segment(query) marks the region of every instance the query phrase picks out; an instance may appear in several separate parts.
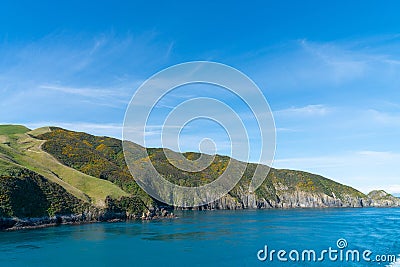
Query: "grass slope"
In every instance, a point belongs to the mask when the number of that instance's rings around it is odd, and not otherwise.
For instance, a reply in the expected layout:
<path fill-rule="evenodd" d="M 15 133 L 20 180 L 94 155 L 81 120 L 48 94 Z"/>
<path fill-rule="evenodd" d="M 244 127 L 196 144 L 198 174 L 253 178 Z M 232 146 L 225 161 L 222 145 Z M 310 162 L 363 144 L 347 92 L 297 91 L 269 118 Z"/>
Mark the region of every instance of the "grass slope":
<path fill-rule="evenodd" d="M 0 135 L 5 135 L 22 134 L 27 132 L 31 130 L 30 129 L 24 126 L 20 125 L 0 125 Z"/>
<path fill-rule="evenodd" d="M 7 141 L 0 143 L 0 157 L 4 160 L 27 168 L 41 175 L 51 181 L 56 183 L 65 188 L 67 192 L 84 201 L 89 202 L 99 207 L 104 207 L 107 196 L 118 199 L 129 194 L 127 193 L 113 183 L 85 174 L 62 164 L 49 154 L 43 151 L 41 147 L 44 141 L 34 138 L 38 135 L 49 131 L 48 127 L 30 131 L 21 127 L 6 125 L 8 126 L 0 126 L 0 132 L 5 140 Z"/>

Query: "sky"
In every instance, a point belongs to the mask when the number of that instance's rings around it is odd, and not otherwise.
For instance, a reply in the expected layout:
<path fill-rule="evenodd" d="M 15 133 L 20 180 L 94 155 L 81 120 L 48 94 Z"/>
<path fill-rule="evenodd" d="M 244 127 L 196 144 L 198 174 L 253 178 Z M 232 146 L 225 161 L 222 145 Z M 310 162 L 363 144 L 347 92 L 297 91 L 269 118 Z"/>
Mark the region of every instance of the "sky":
<path fill-rule="evenodd" d="M 226 1 L 142 1 L 58 1 L 56 6 L 53 1 L 1 1 L 0 9 L 0 123 L 23 124 L 33 128 L 49 125 L 120 138 L 125 112 L 131 98 L 139 86 L 152 75 L 175 64 L 199 60 L 219 62 L 236 68 L 252 79 L 262 91 L 273 113 L 276 126 L 276 152 L 273 167 L 304 170 L 319 174 L 367 192 L 373 189 L 383 189 L 391 193 L 400 193 L 400 23 L 400 2 L 396 1 L 338 1 L 253 1 L 249 3 Z M 202 121 L 183 129 L 182 150 L 196 150 L 201 138 L 214 138 L 220 153 L 226 153 L 226 135 L 218 125 Z M 217 97 L 244 112 L 228 94 L 205 85 L 178 90 L 164 99 L 162 113 L 185 100 L 201 96 Z M 149 139 L 149 146 L 157 146 L 157 141 Z M 257 144 L 256 139 L 250 139 L 253 146 Z"/>

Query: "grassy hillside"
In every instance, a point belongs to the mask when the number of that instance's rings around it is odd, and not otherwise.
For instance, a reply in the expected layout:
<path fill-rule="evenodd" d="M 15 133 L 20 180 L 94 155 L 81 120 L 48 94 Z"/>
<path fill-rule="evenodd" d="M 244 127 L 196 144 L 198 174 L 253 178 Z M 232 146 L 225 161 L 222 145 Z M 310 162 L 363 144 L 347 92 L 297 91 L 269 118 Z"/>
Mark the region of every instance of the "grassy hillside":
<path fill-rule="evenodd" d="M 24 126 L 20 125 L 0 125 L 0 135 L 5 135 L 22 134 L 27 132 L 31 130 L 30 129 Z"/>
<path fill-rule="evenodd" d="M 77 198 L 90 203 L 96 206 L 105 207 L 105 200 L 108 195 L 114 198 L 119 198 L 123 196 L 128 196 L 128 193 L 124 191 L 119 187 L 112 183 L 80 172 L 74 169 L 64 165 L 59 162 L 52 156 L 41 149 L 41 145 L 45 142 L 34 137 L 38 134 L 42 134 L 50 129 L 48 128 L 43 128 L 33 131 L 25 130 L 21 127 L 10 126 L 0 126 L 0 130 L 3 134 L 3 138 L 5 142 L 0 143 L 0 157 L 5 161 L 17 164 L 37 173 L 41 175 L 50 181 L 56 183 L 64 188 L 69 193 Z"/>

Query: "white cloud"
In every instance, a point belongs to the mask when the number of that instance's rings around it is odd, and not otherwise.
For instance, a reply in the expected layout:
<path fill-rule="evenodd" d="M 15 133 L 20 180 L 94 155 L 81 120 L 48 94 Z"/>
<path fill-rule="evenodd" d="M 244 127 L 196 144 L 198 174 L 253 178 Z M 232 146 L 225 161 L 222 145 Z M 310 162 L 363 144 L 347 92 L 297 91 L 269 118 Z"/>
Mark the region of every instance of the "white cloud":
<path fill-rule="evenodd" d="M 354 187 L 366 193 L 374 189 L 383 189 L 389 192 L 396 193 L 397 187 L 392 186 L 399 183 L 400 175 L 400 153 L 388 151 L 355 151 L 341 154 L 315 157 L 279 158 L 274 161 L 274 167 L 290 169 L 305 170 L 313 173 L 317 173 L 337 181 Z"/>
<path fill-rule="evenodd" d="M 323 116 L 329 113 L 329 112 L 333 109 L 321 104 L 316 104 L 314 105 L 309 105 L 302 107 L 292 107 L 285 109 L 275 111 L 272 113 L 276 116 Z"/>
<path fill-rule="evenodd" d="M 125 91 L 125 92 L 120 89 L 113 89 L 115 90 L 107 89 L 103 88 L 103 89 L 99 88 L 79 87 L 69 87 L 57 85 L 40 85 L 39 88 L 51 90 L 60 92 L 68 94 L 82 96 L 92 98 L 98 98 L 119 97 L 125 97 L 125 98 L 129 97 L 129 93 Z M 128 98 L 126 102 L 130 101 L 129 100 Z"/>
<path fill-rule="evenodd" d="M 29 129 L 34 129 L 46 126 L 52 126 L 59 127 L 70 130 L 89 133 L 94 135 L 103 136 L 108 136 L 117 138 L 121 138 L 122 134 L 122 124 L 114 123 L 99 123 L 77 122 L 60 122 L 50 121 L 48 122 L 34 122 L 25 124 Z"/>
<path fill-rule="evenodd" d="M 362 90 L 366 87 L 373 85 L 377 87 L 386 86 L 377 90 L 386 91 L 399 86 L 398 74 L 400 70 L 399 38 L 391 36 L 381 36 L 372 41 L 368 39 L 348 40 L 337 40 L 330 42 L 318 42 L 304 39 L 281 44 L 279 49 L 275 47 L 258 52 L 252 63 L 248 63 L 257 83 L 273 92 L 303 92 L 310 93 L 313 97 L 313 92 L 326 90 L 334 88 L 339 91 L 346 90 L 350 93 L 354 90 Z M 352 84 L 353 88 L 347 86 Z"/>
<path fill-rule="evenodd" d="M 125 107 L 141 80 L 165 63 L 168 59 L 164 58 L 165 52 L 172 49 L 169 43 L 160 43 L 154 33 L 138 35 L 127 34 L 118 36 L 111 32 L 90 36 L 72 36 L 65 34 L 52 34 L 31 42 L 22 43 L 18 45 L 0 44 L 0 77 L 2 97 L 0 101 L 1 107 L 10 111 L 17 110 L 19 112 L 0 113 L 0 120 L 14 120 L 20 114 L 41 114 L 40 120 L 49 114 L 56 114 L 68 109 L 72 106 L 76 109 L 82 110 L 83 114 L 94 116 L 102 109 Z M 69 116 L 72 112 L 54 120 L 69 121 L 77 119 Z M 34 102 L 38 105 L 25 105 Z M 35 122 L 38 118 L 32 117 Z M 55 119 L 50 115 L 50 120 Z"/>
<path fill-rule="evenodd" d="M 299 132 L 300 130 L 289 128 L 282 127 L 278 127 L 277 129 L 276 127 L 276 132 L 285 133 L 290 133 Z"/>
<path fill-rule="evenodd" d="M 333 43 L 322 43 L 310 42 L 306 40 L 300 40 L 300 44 L 304 51 L 319 61 L 318 68 L 324 68 L 328 78 L 337 83 L 339 83 L 361 77 L 365 72 L 367 68 L 369 59 L 351 50 L 345 48 Z M 314 78 L 325 78 L 323 77 L 316 77 L 314 72 Z"/>
<path fill-rule="evenodd" d="M 386 187 L 386 191 L 389 193 L 394 194 L 400 194 L 400 184 L 392 184 L 394 185 L 390 185 Z"/>
<path fill-rule="evenodd" d="M 387 125 L 396 126 L 400 126 L 400 112 L 388 112 L 380 111 L 373 109 L 369 109 L 365 111 L 365 112 L 368 118 L 376 123 Z"/>

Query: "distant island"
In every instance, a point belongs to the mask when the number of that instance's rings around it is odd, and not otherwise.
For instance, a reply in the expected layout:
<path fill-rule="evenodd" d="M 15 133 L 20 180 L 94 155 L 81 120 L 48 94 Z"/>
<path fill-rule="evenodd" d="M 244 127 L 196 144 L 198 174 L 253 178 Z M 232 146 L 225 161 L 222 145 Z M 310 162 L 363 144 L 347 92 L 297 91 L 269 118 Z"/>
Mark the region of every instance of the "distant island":
<path fill-rule="evenodd" d="M 0 125 L 0 229 L 5 230 L 47 226 L 60 224 L 133 219 L 142 219 L 173 218 L 173 208 L 154 200 L 138 186 L 127 169 L 123 153 L 122 141 L 114 138 L 94 136 L 86 133 L 71 131 L 56 127 L 45 127 L 33 130 L 21 125 Z M 257 165 L 248 163 L 246 171 L 237 185 L 225 196 L 218 200 L 195 209 L 248 209 L 301 208 L 356 207 L 400 207 L 400 199 L 382 191 L 373 191 L 366 195 L 356 189 L 317 175 L 301 171 L 278 169 L 271 169 L 263 184 L 253 193 L 248 190 L 252 175 Z M 196 186 L 206 184 L 216 179 L 225 169 L 229 162 L 229 157 L 217 155 L 211 165 L 199 173 L 191 173 L 178 170 L 167 161 L 161 148 L 148 149 L 148 154 L 156 169 L 167 179 L 176 184 L 184 186 Z M 190 160 L 200 157 L 198 153 L 190 152 L 183 155 Z M 138 149 L 146 149 L 138 145 L 133 144 Z"/>

